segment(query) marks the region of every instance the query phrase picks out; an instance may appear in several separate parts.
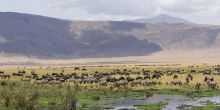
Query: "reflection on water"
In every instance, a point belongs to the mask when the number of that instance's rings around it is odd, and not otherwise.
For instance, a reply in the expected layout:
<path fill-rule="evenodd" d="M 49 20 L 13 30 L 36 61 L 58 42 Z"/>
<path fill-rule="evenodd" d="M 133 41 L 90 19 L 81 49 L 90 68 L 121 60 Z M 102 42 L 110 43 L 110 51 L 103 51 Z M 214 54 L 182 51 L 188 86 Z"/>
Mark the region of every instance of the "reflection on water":
<path fill-rule="evenodd" d="M 200 102 L 210 101 L 216 103 L 220 103 L 220 96 L 211 97 L 197 98 L 191 99 L 193 98 L 188 98 L 184 96 L 178 95 L 170 95 L 156 94 L 151 97 L 145 98 L 145 97 L 133 99 L 134 98 L 112 98 L 99 100 L 102 101 L 109 102 L 112 104 L 109 106 L 113 106 L 115 109 L 113 110 L 134 110 L 138 109 L 134 107 L 134 105 L 141 104 L 150 104 L 154 103 L 167 102 L 167 105 L 162 109 L 165 110 L 176 110 L 178 108 L 189 108 L 193 106 L 202 106 L 204 105 Z"/>

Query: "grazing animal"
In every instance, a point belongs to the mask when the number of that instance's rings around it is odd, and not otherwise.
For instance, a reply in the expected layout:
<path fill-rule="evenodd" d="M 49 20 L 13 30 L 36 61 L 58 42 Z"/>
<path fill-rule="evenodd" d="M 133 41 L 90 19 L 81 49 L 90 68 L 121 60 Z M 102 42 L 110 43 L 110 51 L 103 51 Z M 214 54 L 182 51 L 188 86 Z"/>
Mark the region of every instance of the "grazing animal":
<path fill-rule="evenodd" d="M 210 81 L 206 83 L 209 85 L 207 86 L 213 89 L 217 89 L 219 87 L 217 83 L 218 82 Z"/>
<path fill-rule="evenodd" d="M 24 73 L 17 72 L 19 73 L 12 73 L 13 76 L 23 77 L 24 75 Z"/>
<path fill-rule="evenodd" d="M 74 70 L 80 70 L 80 67 L 75 67 Z"/>
<path fill-rule="evenodd" d="M 101 81 L 99 85 L 102 86 L 107 86 L 107 81 Z"/>
<path fill-rule="evenodd" d="M 190 73 L 196 73 L 196 70 L 194 69 L 190 71 L 192 72 Z"/>
<path fill-rule="evenodd" d="M 87 71 L 87 69 L 86 68 L 82 68 L 82 71 Z"/>
<path fill-rule="evenodd" d="M 214 81 L 214 79 L 215 78 L 211 77 L 206 76 L 204 80 L 205 82 Z"/>
<path fill-rule="evenodd" d="M 152 75 L 152 79 L 157 78 L 155 79 L 159 79 L 161 76 L 161 74 L 160 73 L 155 73 Z"/>
<path fill-rule="evenodd" d="M 10 79 L 10 75 L 4 74 L 5 73 L 1 74 L 0 73 L 0 77 L 3 79 Z"/>
<path fill-rule="evenodd" d="M 131 82 L 131 86 L 137 86 L 138 84 L 141 85 L 141 80 L 139 79 L 137 80 L 135 80 Z"/>
<path fill-rule="evenodd" d="M 41 84 L 47 84 L 48 82 L 48 80 L 37 80 L 36 79 L 35 84 L 41 85 L 39 84 L 43 85 Z"/>
<path fill-rule="evenodd" d="M 195 88 L 196 90 L 200 90 L 201 84 L 202 83 L 196 83 Z"/>
<path fill-rule="evenodd" d="M 47 83 L 49 84 L 61 84 L 62 82 L 58 80 L 52 80 Z"/>
<path fill-rule="evenodd" d="M 173 79 L 178 79 L 178 77 L 179 76 L 175 75 L 174 74 Z"/>
<path fill-rule="evenodd" d="M 183 83 L 179 80 L 177 81 L 171 81 L 170 84 L 173 85 L 177 85 L 181 86 Z"/>
<path fill-rule="evenodd" d="M 203 73 L 203 75 L 211 75 L 212 71 L 210 70 L 204 70 Z"/>
<path fill-rule="evenodd" d="M 151 79 L 150 75 L 146 75 L 145 74 L 144 79 Z"/>
<path fill-rule="evenodd" d="M 126 80 L 121 80 L 114 83 L 115 88 L 116 87 L 122 87 L 120 86 L 126 87 L 124 86 L 128 85 L 128 81 Z"/>
<path fill-rule="evenodd" d="M 21 78 L 21 81 L 26 82 L 30 82 L 31 80 L 31 78 L 28 78 L 24 77 L 26 78 Z"/>
<path fill-rule="evenodd" d="M 0 71 L 0 74 L 4 74 L 4 71 Z"/>
<path fill-rule="evenodd" d="M 155 82 L 157 81 L 148 80 L 144 82 L 145 87 L 146 86 L 150 86 L 158 84 Z"/>
<path fill-rule="evenodd" d="M 128 76 L 127 75 L 126 80 L 129 82 L 135 81 L 134 80 L 132 77 Z"/>
<path fill-rule="evenodd" d="M 192 81 L 193 79 L 193 77 L 190 73 L 189 75 L 188 73 L 187 78 L 190 78 L 188 79 Z"/>

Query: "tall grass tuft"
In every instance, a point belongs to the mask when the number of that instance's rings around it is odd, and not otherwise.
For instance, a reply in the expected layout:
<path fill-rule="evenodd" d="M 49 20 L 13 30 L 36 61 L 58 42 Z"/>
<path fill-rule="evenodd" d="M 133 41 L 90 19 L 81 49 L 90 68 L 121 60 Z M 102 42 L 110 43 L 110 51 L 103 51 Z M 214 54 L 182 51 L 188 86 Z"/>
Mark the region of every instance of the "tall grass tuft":
<path fill-rule="evenodd" d="M 39 93 L 35 87 L 31 87 L 33 88 L 31 90 L 27 90 L 26 87 L 28 86 L 25 86 L 22 84 L 21 88 L 18 90 L 16 94 L 14 99 L 15 101 L 14 100 L 15 109 L 20 110 L 35 110 L 36 108 L 36 106 L 38 102 L 39 97 Z"/>
<path fill-rule="evenodd" d="M 76 99 L 76 95 L 75 91 L 70 88 L 70 86 L 67 86 L 65 100 L 65 110 L 76 110 L 76 106 L 77 102 Z"/>

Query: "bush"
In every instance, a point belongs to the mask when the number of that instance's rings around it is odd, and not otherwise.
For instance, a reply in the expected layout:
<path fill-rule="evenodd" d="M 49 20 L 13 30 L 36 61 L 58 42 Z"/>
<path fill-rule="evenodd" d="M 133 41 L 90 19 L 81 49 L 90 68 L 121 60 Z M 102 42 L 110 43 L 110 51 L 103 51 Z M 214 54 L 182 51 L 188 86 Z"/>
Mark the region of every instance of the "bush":
<path fill-rule="evenodd" d="M 7 86 L 7 82 L 5 81 L 1 81 L 0 85 L 3 86 Z"/>

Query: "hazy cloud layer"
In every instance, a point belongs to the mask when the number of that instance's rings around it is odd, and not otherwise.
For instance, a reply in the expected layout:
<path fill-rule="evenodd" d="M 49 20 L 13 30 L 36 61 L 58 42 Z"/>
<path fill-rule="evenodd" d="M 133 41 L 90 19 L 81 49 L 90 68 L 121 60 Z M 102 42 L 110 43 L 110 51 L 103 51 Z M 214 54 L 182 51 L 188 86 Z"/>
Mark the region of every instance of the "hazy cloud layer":
<path fill-rule="evenodd" d="M 190 13 L 203 13 L 208 12 L 212 13 L 219 14 L 220 10 L 220 0 L 47 0 L 48 5 L 50 6 L 54 6 L 65 9 L 74 8 L 80 8 L 85 10 L 89 12 L 90 13 L 97 14 L 118 15 L 127 15 L 140 16 L 144 16 L 155 15 L 161 13 L 178 13 L 180 14 L 185 13 L 183 14 Z"/>
<path fill-rule="evenodd" d="M 220 24 L 220 0 L 2 0 L 0 4 L 0 11 L 9 11 L 26 13 L 35 14 L 66 19 L 79 20 L 118 20 L 133 19 L 143 17 L 152 17 L 161 14 L 167 14 L 178 17 L 184 18 L 190 21 L 197 23 L 216 24 Z"/>

